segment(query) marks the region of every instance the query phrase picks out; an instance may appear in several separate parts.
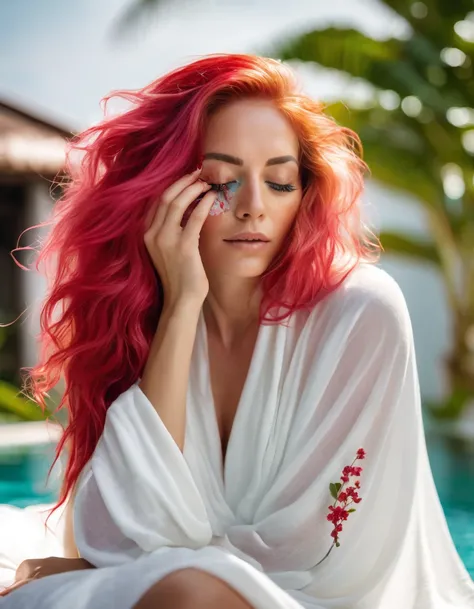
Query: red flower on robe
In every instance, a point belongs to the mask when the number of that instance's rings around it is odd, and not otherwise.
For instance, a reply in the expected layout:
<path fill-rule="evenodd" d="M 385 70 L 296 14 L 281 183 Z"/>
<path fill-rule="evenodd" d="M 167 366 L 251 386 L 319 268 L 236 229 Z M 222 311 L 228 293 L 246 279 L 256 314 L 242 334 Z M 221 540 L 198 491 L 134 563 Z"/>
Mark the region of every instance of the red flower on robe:
<path fill-rule="evenodd" d="M 350 508 L 351 505 L 360 503 L 363 499 L 359 496 L 360 484 L 360 480 L 355 480 L 353 486 L 343 487 L 349 482 L 351 477 L 359 478 L 363 469 L 353 464 L 358 460 L 365 459 L 366 453 L 363 448 L 359 448 L 352 464 L 344 467 L 340 478 L 342 482 L 330 483 L 329 488 L 332 497 L 335 499 L 334 504 L 328 507 L 329 511 L 327 515 L 327 520 L 333 523 L 334 527 L 330 534 L 333 539 L 333 542 L 329 550 L 322 560 L 318 562 L 316 566 L 328 557 L 333 548 L 340 546 L 339 535 L 343 529 L 342 523 L 347 520 L 350 514 L 356 511 L 354 508 Z"/>

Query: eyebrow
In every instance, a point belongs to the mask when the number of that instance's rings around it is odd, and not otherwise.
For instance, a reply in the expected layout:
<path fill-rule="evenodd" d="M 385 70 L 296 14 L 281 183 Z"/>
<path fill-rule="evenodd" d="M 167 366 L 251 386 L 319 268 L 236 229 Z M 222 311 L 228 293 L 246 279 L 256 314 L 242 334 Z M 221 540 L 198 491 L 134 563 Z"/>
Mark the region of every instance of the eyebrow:
<path fill-rule="evenodd" d="M 213 159 L 223 161 L 235 165 L 242 166 L 245 162 L 241 159 L 227 154 L 215 152 L 211 152 L 204 155 L 203 159 Z M 265 166 L 270 166 L 284 163 L 292 161 L 298 165 L 298 161 L 294 156 L 290 155 L 281 156 L 268 159 Z"/>

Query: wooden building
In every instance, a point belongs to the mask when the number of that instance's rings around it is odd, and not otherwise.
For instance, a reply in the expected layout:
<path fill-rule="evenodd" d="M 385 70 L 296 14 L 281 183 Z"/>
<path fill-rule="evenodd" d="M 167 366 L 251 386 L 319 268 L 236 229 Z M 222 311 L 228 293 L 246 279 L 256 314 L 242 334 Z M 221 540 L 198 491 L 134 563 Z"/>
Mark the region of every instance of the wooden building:
<path fill-rule="evenodd" d="M 17 241 L 24 230 L 47 219 L 59 191 L 53 187 L 53 182 L 64 168 L 66 139 L 72 136 L 72 132 L 11 102 L 0 100 L 0 319 L 0 323 L 9 323 L 21 316 L 14 324 L 6 328 L 0 328 L 0 379 L 19 385 L 19 369 L 23 366 L 31 366 L 36 360 L 36 335 L 39 330 L 38 305 L 44 293 L 44 286 L 38 273 L 21 270 L 15 263 L 10 253 L 17 247 L 33 246 L 41 233 L 34 230 L 28 231 Z M 31 264 L 33 253 L 20 251 L 14 255 L 21 264 Z"/>

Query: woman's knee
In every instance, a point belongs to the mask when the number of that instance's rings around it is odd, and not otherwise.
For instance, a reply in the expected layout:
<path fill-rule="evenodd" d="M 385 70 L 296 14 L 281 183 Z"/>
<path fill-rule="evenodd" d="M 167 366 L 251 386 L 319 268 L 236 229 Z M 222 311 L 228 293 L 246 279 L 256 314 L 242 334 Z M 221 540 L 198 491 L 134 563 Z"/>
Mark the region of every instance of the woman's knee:
<path fill-rule="evenodd" d="M 172 573 L 153 585 L 134 607 L 133 609 L 166 609 L 170 608 L 177 609 L 215 609 L 224 607 L 228 609 L 251 609 L 251 607 L 243 598 L 224 582 L 218 578 L 201 570 L 192 568 L 186 568 Z"/>

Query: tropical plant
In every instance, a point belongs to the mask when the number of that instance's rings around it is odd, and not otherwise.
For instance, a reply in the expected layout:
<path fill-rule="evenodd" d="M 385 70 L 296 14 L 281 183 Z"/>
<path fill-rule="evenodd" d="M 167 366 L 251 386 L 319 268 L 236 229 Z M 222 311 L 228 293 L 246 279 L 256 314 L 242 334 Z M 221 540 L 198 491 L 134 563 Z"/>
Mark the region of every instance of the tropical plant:
<path fill-rule="evenodd" d="M 339 122 L 355 130 L 362 139 L 365 157 L 374 179 L 386 186 L 407 193 L 424 210 L 430 237 L 423 239 L 395 232 L 383 232 L 380 236 L 385 251 L 434 265 L 441 275 L 452 314 L 453 326 L 452 348 L 446 359 L 451 391 L 442 404 L 426 404 L 436 418 L 457 418 L 474 397 L 474 180 L 473 165 L 474 145 L 474 16 L 472 0 L 380 0 L 384 6 L 405 22 L 406 35 L 384 40 L 374 39 L 353 28 L 335 27 L 313 29 L 265 50 L 264 54 L 291 61 L 308 62 L 339 71 L 370 86 L 373 94 L 363 107 L 349 97 L 340 102 L 327 105 L 327 110 Z M 138 18 L 166 5 L 165 0 L 134 0 L 118 20 L 117 33 L 135 24 Z"/>
<path fill-rule="evenodd" d="M 54 403 L 54 399 L 48 404 L 48 408 L 44 411 L 35 403 L 22 395 L 20 390 L 12 383 L 5 380 L 0 380 L 0 423 L 24 421 L 40 421 L 52 417 L 52 408 Z M 8 335 L 8 328 L 0 328 L 0 354 L 5 352 L 6 339 Z"/>
<path fill-rule="evenodd" d="M 26 398 L 21 396 L 18 388 L 12 384 L 8 383 L 4 381 L 0 381 L 0 421 L 4 422 L 25 421 L 41 421 L 51 417 L 52 415 L 51 411 L 47 410 L 44 413 L 41 408 L 34 402 Z"/>
<path fill-rule="evenodd" d="M 370 85 L 374 93 L 363 107 L 347 98 L 342 102 L 328 105 L 327 109 L 337 120 L 355 130 L 362 139 L 365 157 L 374 179 L 389 187 L 412 195 L 412 200 L 424 210 L 430 237 L 426 240 L 394 232 L 383 232 L 380 236 L 385 251 L 423 261 L 435 266 L 441 275 L 452 314 L 453 328 L 452 348 L 446 359 L 451 391 L 443 403 L 427 403 L 429 410 L 436 418 L 457 418 L 474 397 L 474 176 L 473 165 L 474 145 L 474 12 L 468 13 L 473 7 L 471 0 L 426 0 L 422 2 L 407 0 L 384 0 L 384 4 L 405 20 L 407 31 L 404 37 L 378 41 L 354 29 L 333 27 L 310 31 L 286 41 L 278 48 L 272 50 L 272 54 L 284 60 L 297 60 L 339 70 Z"/>

